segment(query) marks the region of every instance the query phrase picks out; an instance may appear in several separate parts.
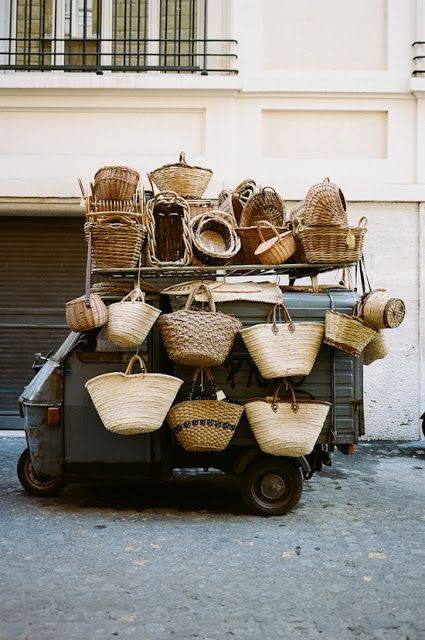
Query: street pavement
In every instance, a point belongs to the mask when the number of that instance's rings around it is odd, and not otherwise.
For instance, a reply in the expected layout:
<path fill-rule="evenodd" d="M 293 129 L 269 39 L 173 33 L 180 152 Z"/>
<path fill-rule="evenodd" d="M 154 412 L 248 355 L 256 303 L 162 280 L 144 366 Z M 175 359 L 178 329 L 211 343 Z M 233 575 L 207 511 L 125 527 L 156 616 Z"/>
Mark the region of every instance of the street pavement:
<path fill-rule="evenodd" d="M 425 442 L 383 443 L 361 443 L 354 458 L 334 453 L 333 465 L 306 482 L 299 505 L 285 517 L 263 518 L 247 514 L 240 503 L 237 480 L 218 473 L 183 473 L 159 487 L 148 486 L 125 488 L 70 486 L 57 498 L 33 498 L 24 493 L 15 474 L 16 462 L 26 443 L 22 437 L 0 436 L 0 530 L 1 562 L 0 640 L 191 640 L 311 640 L 425 640 Z"/>

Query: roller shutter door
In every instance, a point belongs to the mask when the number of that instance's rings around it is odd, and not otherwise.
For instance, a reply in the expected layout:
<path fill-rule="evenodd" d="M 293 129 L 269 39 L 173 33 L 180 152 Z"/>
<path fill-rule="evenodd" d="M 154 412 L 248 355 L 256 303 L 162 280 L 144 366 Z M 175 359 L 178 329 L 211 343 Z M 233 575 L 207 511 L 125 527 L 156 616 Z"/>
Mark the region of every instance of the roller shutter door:
<path fill-rule="evenodd" d="M 24 386 L 30 381 L 34 374 L 31 367 L 36 352 L 47 353 L 62 342 L 69 331 L 66 325 L 64 310 L 66 301 L 83 294 L 84 288 L 86 245 L 82 229 L 83 223 L 82 218 L 53 218 L 1 217 L 0 222 L 0 263 L 1 275 L 0 298 L 0 429 L 19 429 L 23 426 L 18 409 L 18 398 Z"/>

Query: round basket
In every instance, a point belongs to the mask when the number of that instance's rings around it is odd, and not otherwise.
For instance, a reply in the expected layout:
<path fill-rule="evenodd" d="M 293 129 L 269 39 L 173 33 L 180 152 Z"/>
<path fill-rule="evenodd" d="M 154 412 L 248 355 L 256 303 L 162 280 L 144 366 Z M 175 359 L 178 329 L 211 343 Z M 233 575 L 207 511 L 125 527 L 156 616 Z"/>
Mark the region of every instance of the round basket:
<path fill-rule="evenodd" d="M 116 345 L 122 347 L 135 347 L 142 344 L 161 312 L 160 310 L 146 303 L 144 294 L 141 289 L 137 288 L 128 294 L 119 302 L 109 305 L 108 310 L 108 317 L 105 329 L 105 334 L 106 338 Z"/>
<path fill-rule="evenodd" d="M 91 233 L 92 243 L 92 261 L 93 267 L 98 268 L 112 269 L 117 268 L 135 268 L 138 263 L 146 233 L 146 227 L 140 224 L 136 221 L 123 216 L 113 216 L 105 217 L 95 222 L 86 222 L 84 228 L 86 239 Z"/>
<path fill-rule="evenodd" d="M 335 184 L 330 182 L 329 178 L 325 178 L 322 182 L 314 185 L 309 189 L 304 200 L 295 207 L 291 212 L 291 218 L 299 218 L 305 226 L 310 226 L 318 225 L 325 226 L 339 225 L 348 226 L 345 198 L 340 188 Z"/>
<path fill-rule="evenodd" d="M 377 289 L 365 295 L 362 300 L 361 305 L 361 315 L 365 322 L 376 329 L 395 328 L 401 324 L 405 316 L 405 307 L 404 302 L 400 299 L 390 297 L 387 293 L 385 289 Z"/>
<path fill-rule="evenodd" d="M 236 264 L 247 265 L 252 265 L 261 264 L 258 256 L 255 252 L 259 244 L 258 230 L 257 226 L 253 226 L 249 227 L 238 227 L 236 230 L 241 242 L 241 249 L 240 251 L 232 262 Z M 262 233 L 265 241 L 266 241 L 275 237 L 274 230 L 270 227 L 264 227 L 262 229 Z M 279 234 L 284 233 L 287 231 L 286 227 L 275 227 Z"/>
<path fill-rule="evenodd" d="M 299 243 L 306 262 L 312 264 L 324 263 L 333 264 L 348 262 L 356 262 L 360 260 L 363 253 L 364 236 L 367 230 L 367 219 L 363 216 L 356 227 L 316 226 L 303 227 L 297 223 L 293 224 L 294 232 Z"/>
<path fill-rule="evenodd" d="M 264 187 L 250 197 L 244 206 L 240 217 L 239 224 L 240 227 L 248 227 L 256 225 L 259 221 L 266 220 L 270 222 L 277 227 L 285 226 L 285 213 L 286 211 L 284 202 L 272 187 Z"/>
<path fill-rule="evenodd" d="M 70 329 L 75 332 L 86 331 L 102 326 L 107 322 L 107 308 L 98 294 L 93 293 L 88 296 L 82 296 L 66 303 L 66 321 Z"/>
<path fill-rule="evenodd" d="M 324 343 L 334 347 L 354 357 L 358 357 L 370 341 L 377 335 L 377 331 L 366 324 L 362 318 L 340 313 L 333 310 L 327 310 L 325 317 L 325 332 Z"/>
<path fill-rule="evenodd" d="M 214 210 L 206 214 L 202 214 L 194 218 L 191 222 L 192 234 L 193 252 L 196 258 L 203 264 L 214 266 L 218 266 L 223 265 L 230 261 L 239 252 L 241 245 L 240 240 L 230 222 L 227 221 L 225 212 Z"/>
<path fill-rule="evenodd" d="M 157 186 L 160 191 L 172 190 L 182 197 L 196 199 L 202 197 L 210 181 L 213 174 L 212 170 L 196 166 L 191 166 L 186 163 L 185 155 L 182 151 L 178 163 L 164 165 L 148 174 L 149 179 Z"/>
<path fill-rule="evenodd" d="M 383 330 L 380 330 L 376 336 L 367 344 L 363 352 L 363 359 L 365 365 L 369 365 L 375 361 L 380 359 L 384 359 L 388 354 L 389 350 L 387 342 L 386 337 Z"/>
<path fill-rule="evenodd" d="M 278 232 L 274 225 L 267 221 L 260 221 L 257 225 L 258 233 L 261 243 L 257 248 L 254 253 L 258 258 L 262 264 L 274 265 L 283 263 L 295 253 L 296 247 L 295 239 L 291 230 L 283 233 Z M 262 232 L 264 226 L 271 228 L 275 236 L 266 240 Z"/>
<path fill-rule="evenodd" d="M 140 179 L 140 175 L 136 170 L 123 166 L 108 166 L 100 168 L 96 173 L 92 187 L 93 194 L 96 199 L 105 200 L 129 200 L 135 193 Z"/>

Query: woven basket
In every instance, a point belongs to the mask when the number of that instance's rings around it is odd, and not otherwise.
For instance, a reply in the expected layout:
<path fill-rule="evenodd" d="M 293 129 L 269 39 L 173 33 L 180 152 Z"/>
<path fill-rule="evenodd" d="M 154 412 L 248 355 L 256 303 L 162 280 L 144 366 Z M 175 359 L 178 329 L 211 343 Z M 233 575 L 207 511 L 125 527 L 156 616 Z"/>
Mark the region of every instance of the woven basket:
<path fill-rule="evenodd" d="M 108 310 L 108 317 L 105 329 L 105 334 L 106 338 L 116 345 L 122 347 L 135 347 L 142 344 L 161 312 L 160 310 L 146 303 L 144 294 L 141 289 L 137 288 L 125 296 L 120 302 L 109 305 Z"/>
<path fill-rule="evenodd" d="M 214 210 L 210 212 L 196 217 L 191 222 L 193 252 L 196 258 L 203 264 L 214 266 L 224 265 L 234 258 L 239 251 L 241 246 L 240 240 L 230 222 L 226 219 L 228 215 L 218 210 Z"/>
<path fill-rule="evenodd" d="M 135 355 L 130 359 L 125 373 L 117 372 L 102 374 L 87 381 L 85 385 L 102 422 L 107 430 L 117 434 L 128 435 L 152 432 L 160 428 L 172 404 L 183 381 L 178 378 L 169 375 L 153 373 L 146 373 L 146 369 L 143 359 Z M 136 361 L 140 363 L 141 373 L 133 374 L 132 370 Z"/>
<path fill-rule="evenodd" d="M 313 449 L 322 429 L 331 404 L 327 402 L 311 400 L 297 400 L 292 385 L 285 380 L 286 387 L 291 390 L 292 400 L 283 400 L 278 397 L 282 381 L 276 388 L 272 399 L 252 399 L 245 401 L 244 406 L 248 421 L 261 450 L 265 453 L 277 456 L 283 456 L 296 457 L 308 455 Z"/>
<path fill-rule="evenodd" d="M 386 337 L 383 330 L 379 330 L 376 336 L 368 343 L 364 349 L 363 354 L 363 360 L 365 365 L 369 365 L 375 361 L 380 359 L 384 359 L 388 354 L 389 350 L 387 342 Z"/>
<path fill-rule="evenodd" d="M 185 198 L 191 198 L 196 199 L 202 197 L 211 179 L 213 172 L 209 169 L 187 165 L 185 155 L 182 151 L 178 163 L 164 165 L 148 174 L 149 179 L 157 186 L 160 191 L 165 191 L 170 190 Z"/>
<path fill-rule="evenodd" d="M 270 222 L 277 227 L 282 227 L 285 223 L 285 217 L 286 211 L 284 202 L 272 187 L 264 187 L 250 197 L 244 206 L 240 217 L 239 224 L 240 227 L 246 227 L 255 226 L 259 221 L 266 220 Z"/>
<path fill-rule="evenodd" d="M 359 222 L 357 227 L 317 226 L 304 227 L 300 225 L 294 225 L 294 232 L 300 244 L 307 263 L 313 264 L 322 263 L 334 264 L 346 262 L 356 262 L 360 260 L 363 252 L 364 237 L 367 230 L 367 219 L 363 216 Z"/>
<path fill-rule="evenodd" d="M 274 265 L 283 263 L 295 253 L 296 249 L 295 239 L 292 232 L 287 230 L 283 233 L 279 233 L 274 225 L 267 221 L 260 221 L 257 225 L 258 234 L 261 242 L 253 254 L 259 259 L 262 264 Z M 264 227 L 268 227 L 272 229 L 274 237 L 266 240 L 263 234 Z"/>
<path fill-rule="evenodd" d="M 387 293 L 385 289 L 376 289 L 364 295 L 360 305 L 360 314 L 366 323 L 376 329 L 395 328 L 399 326 L 405 317 L 405 307 L 404 302 L 400 299 L 390 297 Z"/>
<path fill-rule="evenodd" d="M 227 447 L 235 431 L 244 410 L 243 406 L 225 401 L 217 400 L 215 385 L 210 371 L 205 369 L 212 388 L 212 399 L 193 399 L 196 383 L 200 369 L 195 370 L 192 387 L 188 400 L 179 403 L 171 408 L 167 416 L 167 421 L 178 441 L 185 450 L 194 452 L 221 451 Z"/>
<path fill-rule="evenodd" d="M 354 357 L 358 357 L 363 351 L 367 344 L 377 335 L 377 331 L 368 325 L 359 317 L 340 313 L 333 310 L 327 310 L 325 317 L 325 332 L 324 343 L 334 347 Z"/>
<path fill-rule="evenodd" d="M 240 333 L 249 353 L 264 379 L 268 379 L 293 376 L 304 376 L 309 374 L 314 364 L 324 336 L 324 324 L 315 322 L 307 322 L 293 323 L 286 306 L 278 302 L 270 311 L 267 323 L 255 325 L 242 329 Z M 280 308 L 283 312 L 286 323 L 278 323 L 276 315 Z"/>
<path fill-rule="evenodd" d="M 98 170 L 95 175 L 92 189 L 94 197 L 101 200 L 129 200 L 135 193 L 140 179 L 140 175 L 136 170 L 123 166 L 106 166 Z"/>
<path fill-rule="evenodd" d="M 184 309 L 162 316 L 158 322 L 164 344 L 169 357 L 174 362 L 185 365 L 199 367 L 209 367 L 218 366 L 223 363 L 230 351 L 237 333 L 242 326 L 240 321 L 235 317 L 215 311 L 215 306 L 210 289 L 204 283 L 199 283 L 192 290 L 189 296 Z M 205 291 L 208 297 L 209 311 L 191 309 L 196 294 L 201 290 Z"/>
<path fill-rule="evenodd" d="M 335 225 L 348 226 L 345 198 L 340 188 L 335 184 L 330 182 L 329 178 L 325 178 L 322 182 L 314 185 L 309 189 L 304 200 L 295 207 L 291 212 L 291 218 L 298 217 L 305 226 L 330 226 Z"/>
<path fill-rule="evenodd" d="M 261 264 L 258 255 L 254 254 L 259 244 L 258 228 L 255 225 L 250 227 L 238 227 L 236 230 L 241 242 L 241 249 L 240 251 L 232 262 L 236 264 L 249 265 Z M 262 227 L 262 233 L 265 241 L 272 239 L 275 235 L 273 229 L 270 227 Z M 275 227 L 279 234 L 284 233 L 287 231 L 286 227 Z"/>
<path fill-rule="evenodd" d="M 87 239 L 91 234 L 92 242 L 92 263 L 94 267 L 99 268 L 111 269 L 118 268 L 134 268 L 137 266 L 146 234 L 146 227 L 135 221 L 124 216 L 114 215 L 112 216 L 106 216 L 95 222 L 86 222 L 84 226 L 84 231 Z"/>
<path fill-rule="evenodd" d="M 66 303 L 66 321 L 70 329 L 75 332 L 86 331 L 102 326 L 107 322 L 107 308 L 98 294 L 90 294 L 88 297 L 84 295 Z"/>
<path fill-rule="evenodd" d="M 214 209 L 213 205 L 212 200 L 206 199 L 186 199 L 189 209 L 189 215 L 190 219 L 202 214 L 207 213 Z"/>
<path fill-rule="evenodd" d="M 165 191 L 156 195 L 147 203 L 146 214 L 146 224 L 148 236 L 147 245 L 147 263 L 155 266 L 182 266 L 189 265 L 192 260 L 192 249 L 189 208 L 187 201 L 171 191 Z"/>

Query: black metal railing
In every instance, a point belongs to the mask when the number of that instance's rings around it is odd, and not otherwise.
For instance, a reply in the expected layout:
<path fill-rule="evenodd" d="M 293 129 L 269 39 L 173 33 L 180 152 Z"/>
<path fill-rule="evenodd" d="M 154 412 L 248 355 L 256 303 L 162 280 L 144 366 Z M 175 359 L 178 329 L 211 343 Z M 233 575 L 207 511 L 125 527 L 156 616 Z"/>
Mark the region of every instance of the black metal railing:
<path fill-rule="evenodd" d="M 415 41 L 412 45 L 414 53 L 413 59 L 413 63 L 414 67 L 412 73 L 413 76 L 425 75 L 425 41 Z"/>

